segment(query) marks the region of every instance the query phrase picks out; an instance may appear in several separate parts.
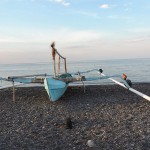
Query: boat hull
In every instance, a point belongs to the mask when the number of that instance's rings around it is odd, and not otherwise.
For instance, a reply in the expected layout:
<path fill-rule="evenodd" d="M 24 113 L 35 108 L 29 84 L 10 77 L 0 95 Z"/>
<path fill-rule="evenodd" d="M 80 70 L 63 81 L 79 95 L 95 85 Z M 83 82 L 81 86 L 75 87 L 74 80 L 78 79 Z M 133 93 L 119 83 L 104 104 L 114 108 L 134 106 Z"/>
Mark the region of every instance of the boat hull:
<path fill-rule="evenodd" d="M 57 80 L 53 78 L 45 78 L 44 81 L 44 85 L 47 92 L 49 96 L 51 102 L 52 100 L 53 102 L 58 100 L 65 92 L 67 90 L 68 84 L 63 81 Z"/>

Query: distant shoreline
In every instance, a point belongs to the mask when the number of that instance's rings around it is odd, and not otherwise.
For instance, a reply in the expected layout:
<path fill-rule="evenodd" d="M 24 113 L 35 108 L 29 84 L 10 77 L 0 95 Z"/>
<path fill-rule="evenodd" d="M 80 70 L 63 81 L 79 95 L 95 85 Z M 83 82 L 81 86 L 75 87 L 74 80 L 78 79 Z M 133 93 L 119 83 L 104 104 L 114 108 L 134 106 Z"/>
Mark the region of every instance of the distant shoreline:
<path fill-rule="evenodd" d="M 117 58 L 115 59 L 102 59 L 98 60 L 100 59 L 92 60 L 87 60 L 89 59 L 85 60 L 77 60 L 79 61 L 75 60 L 71 60 L 67 59 L 68 60 L 67 63 L 76 63 L 74 62 L 78 63 L 85 62 L 83 63 L 87 62 L 91 62 L 102 61 L 115 61 L 119 60 L 117 61 L 124 60 L 131 60 L 146 59 L 150 59 L 150 58 L 120 58 L 122 59 Z M 19 62 L 5 63 L 1 63 L 0 65 L 17 65 L 21 64 L 21 65 L 25 64 L 29 65 L 30 64 L 45 64 L 52 63 L 52 60 L 46 62 L 42 61 L 44 62 L 21 62 L 17 63 Z"/>

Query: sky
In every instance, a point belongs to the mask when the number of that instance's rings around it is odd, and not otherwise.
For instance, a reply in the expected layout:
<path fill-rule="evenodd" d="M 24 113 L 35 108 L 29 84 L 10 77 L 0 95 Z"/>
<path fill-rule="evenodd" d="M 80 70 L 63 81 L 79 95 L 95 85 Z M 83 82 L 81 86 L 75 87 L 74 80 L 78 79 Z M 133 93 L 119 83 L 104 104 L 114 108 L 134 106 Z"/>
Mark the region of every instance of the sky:
<path fill-rule="evenodd" d="M 70 61 L 78 61 L 114 59 L 143 58 L 150 58 L 150 0 L 0 0 L 0 64 L 11 63 L 24 63 L 47 62 L 51 60 L 51 51 L 50 46 L 51 42 L 55 41 L 57 50 Z"/>

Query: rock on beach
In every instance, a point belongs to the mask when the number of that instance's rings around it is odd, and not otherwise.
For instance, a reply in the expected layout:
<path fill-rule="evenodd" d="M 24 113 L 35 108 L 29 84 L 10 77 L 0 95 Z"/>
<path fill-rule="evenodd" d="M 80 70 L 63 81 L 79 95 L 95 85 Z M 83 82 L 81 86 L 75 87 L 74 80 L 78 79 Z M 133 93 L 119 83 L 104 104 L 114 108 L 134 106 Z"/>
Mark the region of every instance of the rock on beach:
<path fill-rule="evenodd" d="M 127 150 L 150 150 L 150 102 L 117 85 L 105 85 L 93 86 L 86 86 L 86 92 L 84 93 L 83 87 L 69 87 L 64 95 L 60 99 L 59 101 L 54 102 L 50 102 L 47 93 L 43 87 L 21 87 L 15 89 L 16 97 L 16 101 L 13 103 L 12 96 L 12 90 L 11 88 L 0 90 L 0 150 L 18 150 L 16 149 L 28 150 L 87 150 L 91 149 L 96 150 L 118 150 L 122 149 Z M 138 84 L 133 84 L 133 88 L 134 88 L 150 96 L 150 83 L 142 83 Z M 66 129 L 66 119 L 71 117 L 72 125 L 72 129 Z M 87 140 L 92 140 L 94 144 L 90 148 L 87 144 Z"/>

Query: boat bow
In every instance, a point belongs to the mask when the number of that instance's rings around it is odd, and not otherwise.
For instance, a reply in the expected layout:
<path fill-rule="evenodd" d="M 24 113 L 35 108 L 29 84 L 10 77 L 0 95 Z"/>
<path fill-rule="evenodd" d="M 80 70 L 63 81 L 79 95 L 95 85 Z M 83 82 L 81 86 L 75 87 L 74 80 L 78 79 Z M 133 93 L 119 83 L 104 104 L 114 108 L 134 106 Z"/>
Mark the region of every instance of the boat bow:
<path fill-rule="evenodd" d="M 44 81 L 44 85 L 47 92 L 51 101 L 55 101 L 59 99 L 65 92 L 67 90 L 68 84 L 66 82 L 59 80 L 57 80 L 53 78 L 45 78 Z"/>

